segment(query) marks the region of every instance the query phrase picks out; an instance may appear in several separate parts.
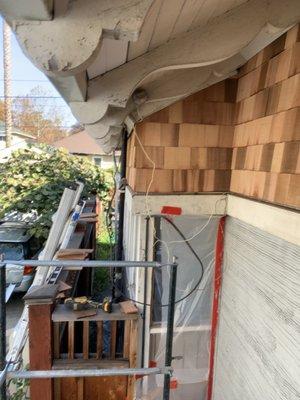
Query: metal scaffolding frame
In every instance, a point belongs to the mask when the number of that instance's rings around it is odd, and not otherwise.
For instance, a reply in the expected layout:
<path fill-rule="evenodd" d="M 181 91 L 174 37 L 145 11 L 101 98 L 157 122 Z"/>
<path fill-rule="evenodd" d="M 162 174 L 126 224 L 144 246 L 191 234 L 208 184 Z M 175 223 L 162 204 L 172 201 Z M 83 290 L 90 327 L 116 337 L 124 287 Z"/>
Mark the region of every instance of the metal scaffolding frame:
<path fill-rule="evenodd" d="M 170 380 L 172 373 L 172 369 L 171 364 L 173 359 L 172 352 L 174 323 L 175 301 L 176 290 L 177 268 L 176 258 L 174 257 L 173 262 L 168 264 L 162 264 L 157 262 L 137 261 L 102 261 L 54 260 L 25 260 L 17 261 L 5 260 L 0 262 L 0 389 L 1 400 L 6 400 L 6 382 L 7 378 L 31 379 L 42 378 L 73 377 L 117 376 L 126 375 L 147 375 L 160 374 L 164 375 L 164 379 L 163 400 L 169 400 L 170 396 Z M 56 371 L 52 370 L 46 371 L 29 371 L 31 370 L 13 371 L 9 371 L 10 360 L 6 360 L 6 304 L 5 300 L 6 284 L 6 264 L 12 264 L 21 266 L 48 267 L 56 266 L 65 267 L 75 266 L 87 268 L 155 268 L 170 267 L 169 296 L 167 326 L 165 360 L 165 368 L 138 368 L 90 370 L 86 369 L 74 370 L 62 370 Z"/>

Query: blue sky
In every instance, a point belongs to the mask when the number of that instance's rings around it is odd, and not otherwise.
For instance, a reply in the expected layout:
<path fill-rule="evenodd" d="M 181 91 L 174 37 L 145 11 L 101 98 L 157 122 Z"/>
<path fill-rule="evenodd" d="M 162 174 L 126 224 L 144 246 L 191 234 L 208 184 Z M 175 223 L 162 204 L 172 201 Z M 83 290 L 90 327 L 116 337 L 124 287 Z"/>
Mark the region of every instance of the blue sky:
<path fill-rule="evenodd" d="M 30 91 L 37 86 L 39 86 L 47 92 L 47 96 L 60 96 L 60 95 L 42 72 L 37 69 L 23 53 L 13 33 L 12 36 L 12 96 L 24 96 L 28 95 Z M 52 102 L 65 116 L 66 126 L 73 125 L 76 121 L 72 115 L 69 108 L 62 98 L 45 100 L 47 103 Z M 0 57 L 1 61 L 0 74 L 0 96 L 3 96 L 3 62 L 2 64 L 3 56 L 3 37 L 2 32 L 3 24 L 3 20 L 0 16 Z M 41 98 L 41 105 L 43 101 Z"/>

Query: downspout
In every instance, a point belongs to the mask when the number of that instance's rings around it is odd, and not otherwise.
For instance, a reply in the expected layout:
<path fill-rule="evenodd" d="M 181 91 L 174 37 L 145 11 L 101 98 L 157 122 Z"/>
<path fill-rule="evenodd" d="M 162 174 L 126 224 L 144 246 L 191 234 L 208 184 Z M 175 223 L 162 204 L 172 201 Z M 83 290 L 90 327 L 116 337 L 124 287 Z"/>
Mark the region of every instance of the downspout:
<path fill-rule="evenodd" d="M 123 237 L 124 217 L 125 195 L 125 187 L 124 183 L 126 176 L 126 170 L 127 148 L 127 132 L 125 128 L 123 129 L 122 138 L 121 154 L 120 165 L 120 181 L 118 191 L 119 189 L 118 210 L 118 214 L 117 237 L 117 242 L 115 254 L 115 259 L 120 261 L 123 260 Z"/>
<path fill-rule="evenodd" d="M 119 192 L 117 204 L 117 219 L 116 232 L 117 240 L 115 248 L 115 260 L 119 261 L 123 261 L 123 238 L 124 218 L 125 196 L 125 189 L 126 185 L 124 184 L 126 176 L 126 171 L 127 149 L 127 141 L 128 137 L 126 128 L 124 128 L 122 134 L 121 156 L 120 159 L 120 177 L 118 190 Z M 112 298 L 115 298 L 116 294 L 116 286 L 118 286 L 118 282 L 116 282 L 116 272 L 118 277 L 123 271 L 114 268 L 113 275 L 113 280 L 114 284 L 112 288 Z"/>
<path fill-rule="evenodd" d="M 141 361 L 141 366 L 144 367 L 145 356 L 144 351 L 145 353 L 145 341 L 146 323 L 147 303 L 147 294 L 148 278 L 148 274 L 146 269 L 144 267 L 144 297 L 143 314 L 142 335 L 142 340 Z M 145 245 L 145 261 L 147 261 L 149 256 L 148 252 L 149 232 L 149 222 L 150 218 L 148 216 L 146 219 L 146 224 Z"/>

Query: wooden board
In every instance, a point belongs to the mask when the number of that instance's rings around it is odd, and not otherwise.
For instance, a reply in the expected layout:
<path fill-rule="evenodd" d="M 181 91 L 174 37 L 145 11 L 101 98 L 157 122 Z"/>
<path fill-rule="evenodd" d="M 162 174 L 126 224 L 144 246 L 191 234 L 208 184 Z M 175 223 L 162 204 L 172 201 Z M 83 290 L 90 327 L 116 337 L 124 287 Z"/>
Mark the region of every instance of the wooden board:
<path fill-rule="evenodd" d="M 44 304 L 42 305 L 30 305 L 29 310 L 29 347 L 30 369 L 33 370 L 47 370 L 51 369 L 52 363 L 52 329 L 51 316 L 52 304 Z M 48 400 L 52 400 L 53 392 L 52 379 L 34 379 L 30 381 L 30 389 L 31 399 L 36 400 L 43 399 Z"/>
<path fill-rule="evenodd" d="M 136 314 L 138 313 L 138 309 L 135 304 L 131 301 L 130 300 L 128 301 L 124 301 L 120 303 L 119 302 L 122 311 L 126 314 Z"/>
<path fill-rule="evenodd" d="M 118 304 L 113 304 L 112 307 L 113 310 L 112 313 L 106 313 L 101 308 L 97 309 L 97 314 L 92 316 L 86 317 L 85 320 L 88 321 L 99 321 L 134 320 L 139 318 L 139 314 L 126 314 L 122 312 Z M 77 320 L 77 312 L 72 310 L 63 304 L 58 304 L 52 314 L 52 321 L 55 322 L 73 321 L 73 322 Z"/>

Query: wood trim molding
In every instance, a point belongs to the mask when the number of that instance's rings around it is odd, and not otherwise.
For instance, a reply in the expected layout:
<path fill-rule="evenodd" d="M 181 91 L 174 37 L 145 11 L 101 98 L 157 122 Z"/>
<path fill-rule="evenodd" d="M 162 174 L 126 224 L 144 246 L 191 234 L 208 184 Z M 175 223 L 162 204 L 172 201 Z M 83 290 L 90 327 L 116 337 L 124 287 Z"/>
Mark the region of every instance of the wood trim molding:
<path fill-rule="evenodd" d="M 295 211 L 274 205 L 270 205 L 257 201 L 236 196 L 229 194 L 227 197 L 227 215 L 238 219 L 289 242 L 300 246 L 300 236 L 299 232 L 300 220 L 300 212 L 295 210 Z"/>
<path fill-rule="evenodd" d="M 264 203 L 250 199 L 246 199 L 241 197 L 230 194 L 179 194 L 149 195 L 147 199 L 148 208 L 152 214 L 159 214 L 162 207 L 168 205 L 182 208 L 182 213 L 186 215 L 209 215 L 213 212 L 216 215 L 227 215 L 233 217 L 296 245 L 300 245 L 300 236 L 299 232 L 300 220 L 300 213 L 299 211 Z M 126 201 L 131 203 L 131 212 L 134 214 L 147 215 L 146 199 L 144 195 L 136 194 L 128 188 L 126 190 Z"/>

